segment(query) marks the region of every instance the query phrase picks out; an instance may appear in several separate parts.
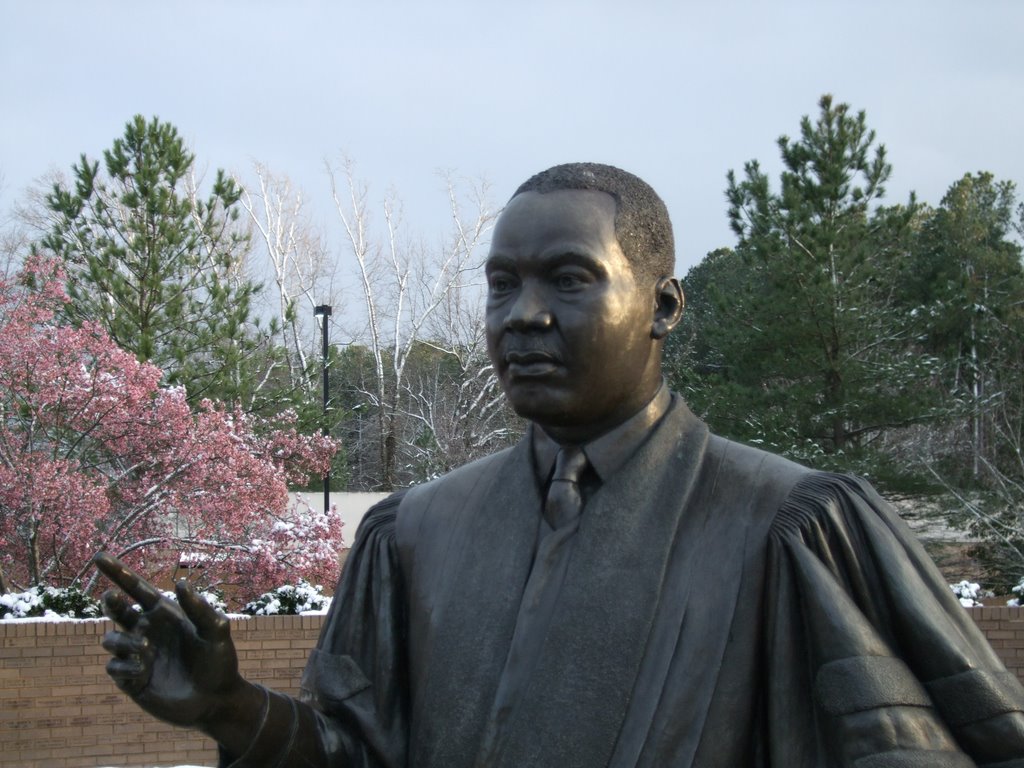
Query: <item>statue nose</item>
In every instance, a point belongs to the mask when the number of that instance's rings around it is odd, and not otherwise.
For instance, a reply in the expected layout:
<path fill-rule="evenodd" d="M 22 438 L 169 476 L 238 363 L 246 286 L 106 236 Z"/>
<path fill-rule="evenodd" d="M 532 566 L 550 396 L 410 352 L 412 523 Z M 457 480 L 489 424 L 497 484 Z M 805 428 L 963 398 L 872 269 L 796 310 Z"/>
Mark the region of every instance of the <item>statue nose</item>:
<path fill-rule="evenodd" d="M 547 328 L 552 324 L 553 318 L 551 310 L 541 291 L 524 284 L 520 289 L 518 296 L 511 306 L 505 323 L 508 328 L 514 330 L 537 329 Z"/>

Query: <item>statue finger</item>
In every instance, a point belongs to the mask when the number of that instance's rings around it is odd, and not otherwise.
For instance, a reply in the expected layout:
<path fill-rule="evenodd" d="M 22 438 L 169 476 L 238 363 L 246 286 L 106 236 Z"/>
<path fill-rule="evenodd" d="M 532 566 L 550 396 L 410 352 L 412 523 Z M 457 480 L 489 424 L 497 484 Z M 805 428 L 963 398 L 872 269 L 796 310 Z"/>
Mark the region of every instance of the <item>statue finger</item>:
<path fill-rule="evenodd" d="M 207 603 L 205 599 L 195 592 L 183 579 L 176 583 L 175 588 L 179 604 L 195 627 L 199 636 L 205 640 L 226 640 L 230 635 L 230 625 L 226 616 Z"/>
<path fill-rule="evenodd" d="M 117 631 L 106 632 L 101 641 L 101 646 L 113 656 L 124 659 L 134 656 L 140 658 L 147 647 L 144 638 Z"/>
<path fill-rule="evenodd" d="M 156 588 L 117 559 L 100 551 L 93 559 L 93 562 L 102 573 L 131 597 L 146 610 L 151 609 L 157 605 L 161 599 L 162 595 Z"/>
<path fill-rule="evenodd" d="M 108 590 L 101 596 L 101 604 L 104 615 L 125 629 L 130 630 L 134 628 L 140 615 L 122 591 Z"/>
<path fill-rule="evenodd" d="M 109 660 L 106 666 L 107 673 L 119 689 L 132 696 L 136 696 L 148 685 L 150 676 L 150 669 L 140 656 L 135 655 L 124 658 L 115 657 Z"/>

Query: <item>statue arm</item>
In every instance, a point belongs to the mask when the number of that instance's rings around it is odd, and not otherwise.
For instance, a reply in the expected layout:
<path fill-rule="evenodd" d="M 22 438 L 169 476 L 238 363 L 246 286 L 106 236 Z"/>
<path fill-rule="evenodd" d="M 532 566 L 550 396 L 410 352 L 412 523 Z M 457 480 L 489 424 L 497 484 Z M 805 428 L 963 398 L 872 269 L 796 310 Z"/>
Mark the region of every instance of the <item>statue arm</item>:
<path fill-rule="evenodd" d="M 804 738 L 804 748 L 811 752 L 824 746 L 842 751 L 824 762 L 845 765 L 898 754 L 939 767 L 969 765 L 968 755 L 981 766 L 1024 757 L 1024 688 L 1008 673 L 912 534 L 870 486 L 853 478 L 817 473 L 800 482 L 778 514 L 770 544 L 768 642 L 773 684 L 769 697 L 780 724 L 796 720 L 819 723 L 820 733 L 781 733 L 775 748 L 785 751 Z M 813 691 L 813 700 L 798 701 L 791 691 Z"/>
<path fill-rule="evenodd" d="M 310 768 L 314 766 L 325 768 L 343 768 L 372 765 L 364 759 L 360 759 L 360 749 L 350 739 L 338 723 L 310 706 L 291 697 L 259 686 L 262 699 L 260 717 L 254 721 L 255 731 L 247 741 L 239 746 L 237 751 L 230 749 L 226 742 L 218 739 L 220 764 L 224 768 Z"/>

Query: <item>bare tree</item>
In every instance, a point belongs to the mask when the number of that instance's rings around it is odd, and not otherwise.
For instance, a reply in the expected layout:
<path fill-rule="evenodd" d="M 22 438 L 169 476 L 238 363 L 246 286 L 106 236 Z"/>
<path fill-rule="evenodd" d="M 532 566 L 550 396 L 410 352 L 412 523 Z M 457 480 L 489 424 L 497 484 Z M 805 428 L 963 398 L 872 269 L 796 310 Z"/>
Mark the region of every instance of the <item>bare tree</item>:
<path fill-rule="evenodd" d="M 275 174 L 261 163 L 254 163 L 257 189 L 247 187 L 240 202 L 248 214 L 272 275 L 274 290 L 268 294 L 276 322 L 275 327 L 287 362 L 289 382 L 293 388 L 311 397 L 315 388 L 315 379 L 308 375 L 310 340 L 314 338 L 313 311 L 318 304 L 336 304 L 335 285 L 336 265 L 330 257 L 323 235 L 313 223 L 306 210 L 306 199 L 301 189 L 294 188 L 288 176 Z"/>
<path fill-rule="evenodd" d="M 483 275 L 479 270 L 471 284 L 453 287 L 427 321 L 423 344 L 433 353 L 416 356 L 414 368 L 407 377 L 403 409 L 411 467 L 417 481 L 430 479 L 511 443 L 521 435 L 524 423 L 515 416 L 505 400 L 487 353 L 483 319 L 485 291 Z M 449 183 L 449 202 L 455 217 L 457 237 L 460 203 Z"/>
<path fill-rule="evenodd" d="M 5 180 L 2 172 L 0 172 L 0 203 L 4 206 L 0 211 L 0 278 L 8 277 L 16 270 L 21 259 L 27 250 L 29 242 L 28 234 L 23 224 L 17 220 L 16 214 L 13 209 L 9 208 L 5 200 Z"/>
<path fill-rule="evenodd" d="M 45 207 L 45 198 L 49 190 L 56 184 L 66 184 L 66 176 L 55 169 L 37 178 L 0 212 L 0 273 L 9 276 L 19 268 L 38 240 L 51 228 L 57 217 Z M 0 175 L 0 200 L 7 190 Z"/>
<path fill-rule="evenodd" d="M 482 334 L 468 345 L 446 348 L 430 345 L 434 355 L 417 365 L 408 377 L 403 410 L 406 426 L 410 471 L 417 481 L 429 480 L 479 457 L 511 443 L 522 433 L 522 422 L 515 417 L 504 398 L 489 360 Z"/>
<path fill-rule="evenodd" d="M 379 204 L 384 223 L 379 238 L 371 231 L 371 209 L 368 186 L 356 178 L 352 161 L 344 159 L 339 166 L 328 165 L 333 198 L 356 267 L 365 316 L 365 328 L 357 337 L 367 348 L 373 368 L 364 395 L 376 418 L 377 488 L 388 491 L 398 484 L 400 468 L 410 477 L 416 474 L 409 466 L 400 467 L 400 444 L 403 426 L 414 412 L 422 423 L 423 404 L 429 397 L 426 389 L 416 389 L 418 403 L 410 410 L 409 365 L 419 349 L 432 348 L 446 355 L 477 348 L 478 332 L 471 329 L 482 320 L 470 297 L 479 292 L 481 258 L 478 251 L 496 216 L 487 203 L 485 183 L 471 187 L 468 197 L 473 212 L 464 216 L 458 187 L 449 175 L 446 179 L 452 219 L 452 234 L 436 249 L 404 238 L 399 200 L 390 192 Z M 473 400 L 480 406 L 490 403 L 486 383 Z M 489 372 L 484 363 L 475 377 L 485 379 Z"/>

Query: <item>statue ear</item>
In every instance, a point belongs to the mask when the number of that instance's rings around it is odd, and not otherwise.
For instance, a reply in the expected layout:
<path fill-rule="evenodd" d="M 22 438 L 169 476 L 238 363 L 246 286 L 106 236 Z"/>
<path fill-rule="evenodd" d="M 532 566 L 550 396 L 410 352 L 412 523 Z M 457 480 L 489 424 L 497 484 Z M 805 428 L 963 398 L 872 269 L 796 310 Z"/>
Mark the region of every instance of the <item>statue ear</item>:
<path fill-rule="evenodd" d="M 659 340 L 664 339 L 673 328 L 678 324 L 681 319 L 685 302 L 683 292 L 678 279 L 671 277 L 662 277 L 656 285 L 656 298 L 655 314 L 651 332 L 652 338 Z"/>

